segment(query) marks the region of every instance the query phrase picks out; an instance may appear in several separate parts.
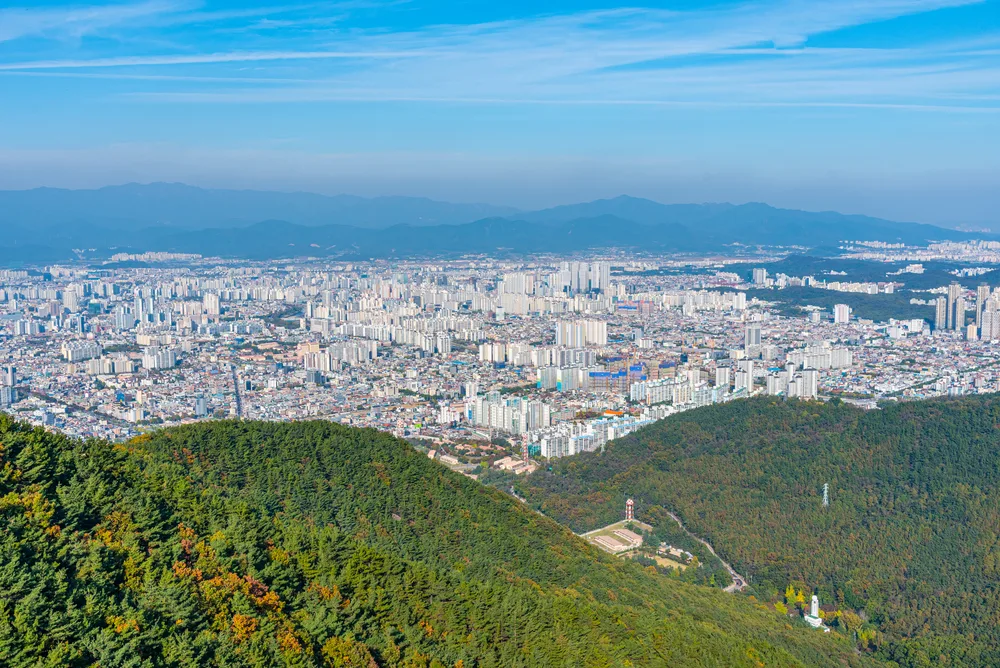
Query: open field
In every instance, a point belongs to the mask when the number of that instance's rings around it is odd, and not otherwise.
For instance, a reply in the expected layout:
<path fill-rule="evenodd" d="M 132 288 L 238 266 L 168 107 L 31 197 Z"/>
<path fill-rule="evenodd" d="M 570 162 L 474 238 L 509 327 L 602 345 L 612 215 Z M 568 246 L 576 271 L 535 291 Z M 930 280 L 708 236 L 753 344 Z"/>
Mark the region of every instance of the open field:
<path fill-rule="evenodd" d="M 664 557 L 657 554 L 636 551 L 632 551 L 622 556 L 632 559 L 641 556 L 653 559 L 659 565 L 663 567 L 672 568 L 683 570 L 687 568 L 687 565 Z"/>
<path fill-rule="evenodd" d="M 639 548 L 642 544 L 641 536 L 637 535 L 636 531 L 651 531 L 652 527 L 647 524 L 633 520 L 627 521 L 623 520 L 593 531 L 581 535 L 587 541 L 613 554 L 618 554 Z M 629 525 L 634 530 L 628 530 Z"/>

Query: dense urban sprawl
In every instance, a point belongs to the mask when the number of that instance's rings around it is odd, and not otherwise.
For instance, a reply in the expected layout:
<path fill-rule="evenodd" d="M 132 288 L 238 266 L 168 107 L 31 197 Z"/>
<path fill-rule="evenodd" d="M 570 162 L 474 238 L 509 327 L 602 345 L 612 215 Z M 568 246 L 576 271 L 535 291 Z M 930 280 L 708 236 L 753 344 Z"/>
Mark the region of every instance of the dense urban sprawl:
<path fill-rule="evenodd" d="M 0 271 L 2 407 L 17 417 L 77 436 L 123 439 L 155 426 L 229 417 L 275 420 L 327 419 L 385 430 L 418 442 L 447 464 L 470 472 L 486 463 L 518 473 L 533 469 L 535 460 L 601 449 L 606 442 L 681 410 L 761 393 L 809 398 L 837 396 L 873 408 L 875 400 L 998 391 L 1000 377 L 991 340 L 1000 339 L 1000 300 L 988 286 L 972 292 L 955 283 L 931 295 L 934 318 L 874 322 L 857 318 L 845 303 L 828 310 L 806 307 L 791 317 L 774 307 L 783 287 L 796 286 L 892 294 L 893 279 L 849 289 L 834 277 L 770 276 L 766 269 L 712 259 L 543 258 L 515 261 L 488 259 L 350 263 L 312 261 L 252 263 L 161 253 L 115 257 L 108 265 Z"/>

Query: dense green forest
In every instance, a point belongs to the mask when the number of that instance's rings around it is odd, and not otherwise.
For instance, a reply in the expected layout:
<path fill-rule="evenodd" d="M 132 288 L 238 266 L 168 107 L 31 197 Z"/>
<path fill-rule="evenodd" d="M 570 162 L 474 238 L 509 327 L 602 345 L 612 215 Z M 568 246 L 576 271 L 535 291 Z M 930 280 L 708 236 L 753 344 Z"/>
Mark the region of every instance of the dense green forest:
<path fill-rule="evenodd" d="M 70 439 L 0 418 L 0 666 L 45 666 L 651 666 L 866 665 L 846 639 L 808 629 L 747 598 L 687 584 L 599 552 L 562 527 L 510 497 L 445 469 L 388 434 L 319 422 L 289 424 L 218 422 L 162 431 L 121 445 Z"/>
<path fill-rule="evenodd" d="M 893 294 L 884 294 L 872 295 L 803 287 L 788 287 L 780 290 L 760 289 L 747 290 L 748 297 L 779 303 L 778 313 L 792 317 L 804 314 L 803 307 L 810 306 L 820 307 L 831 314 L 836 304 L 846 304 L 851 307 L 854 316 L 879 322 L 885 322 L 892 318 L 901 320 L 912 319 L 934 320 L 934 308 L 928 305 L 910 304 L 910 299 L 914 297 L 926 300 L 931 296 L 922 293 L 918 294 L 908 291 L 900 291 Z"/>
<path fill-rule="evenodd" d="M 581 532 L 619 519 L 624 496 L 635 498 L 637 517 L 658 526 L 666 525 L 665 508 L 676 512 L 693 532 L 707 539 L 740 572 L 749 576 L 758 598 L 780 602 L 787 587 L 818 591 L 821 599 L 848 613 L 855 624 L 866 619 L 878 632 L 863 634 L 862 642 L 878 656 L 906 666 L 927 665 L 1000 666 L 1000 398 L 993 396 L 894 404 L 867 413 L 835 400 L 829 403 L 761 398 L 713 406 L 679 414 L 609 445 L 606 452 L 569 457 L 519 483 L 518 491 L 535 507 Z M 829 484 L 830 507 L 822 506 L 823 484 Z"/>
<path fill-rule="evenodd" d="M 948 285 L 952 282 L 958 282 L 968 289 L 974 290 L 980 283 L 995 287 L 1000 285 L 1000 270 L 995 269 L 978 276 L 958 277 L 951 271 L 971 266 L 967 263 L 951 261 L 925 261 L 921 263 L 925 270 L 921 273 L 896 273 L 913 263 L 909 262 L 884 262 L 838 257 L 822 257 L 794 254 L 776 262 L 756 265 L 767 270 L 770 277 L 781 273 L 796 277 L 813 276 L 818 279 L 831 281 L 836 280 L 855 282 L 896 282 L 904 285 L 905 290 L 926 290 Z M 745 264 L 735 264 L 727 267 L 750 280 L 753 272 Z"/>

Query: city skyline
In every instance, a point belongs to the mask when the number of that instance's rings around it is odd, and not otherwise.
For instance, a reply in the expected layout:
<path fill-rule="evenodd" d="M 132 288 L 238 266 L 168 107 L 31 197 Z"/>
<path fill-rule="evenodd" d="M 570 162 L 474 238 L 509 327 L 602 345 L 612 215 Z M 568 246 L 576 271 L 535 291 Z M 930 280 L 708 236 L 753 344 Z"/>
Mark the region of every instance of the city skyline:
<path fill-rule="evenodd" d="M 0 7 L 0 665 L 524 667 L 529 666 L 1000 666 L 1000 172 L 1000 0 L 511 0 L 9 0 Z"/>
<path fill-rule="evenodd" d="M 131 181 L 182 181 L 209 187 L 243 187 L 373 195 L 414 195 L 454 201 L 480 201 L 529 208 L 628 194 L 669 202 L 764 201 L 775 206 L 844 212 L 951 225 L 993 225 L 998 198 L 997 15 L 995 3 L 946 0 L 851 2 L 668 2 L 638 7 L 580 2 L 549 5 L 544 12 L 518 3 L 317 3 L 276 7 L 251 3 L 161 1 L 80 6 L 56 2 L 1 10 L 0 188 L 91 187 Z"/>
<path fill-rule="evenodd" d="M 442 453 L 454 453 L 494 434 L 507 434 L 506 453 L 528 462 L 530 454 L 550 459 L 589 451 L 673 413 L 761 394 L 791 398 L 841 398 L 871 409 L 875 403 L 997 391 L 1000 373 L 992 354 L 1000 339 L 1000 279 L 994 271 L 968 271 L 969 261 L 996 264 L 1000 242 L 968 242 L 915 248 L 882 243 L 861 244 L 853 254 L 813 264 L 762 254 L 719 262 L 723 258 L 595 256 L 560 259 L 553 255 L 511 260 L 491 258 L 339 262 L 318 259 L 265 262 L 171 253 L 123 254 L 104 264 L 69 263 L 30 270 L 0 270 L 0 354 L 3 376 L 0 410 L 73 435 L 122 439 L 150 429 L 226 415 L 271 420 L 327 419 L 436 441 Z"/>

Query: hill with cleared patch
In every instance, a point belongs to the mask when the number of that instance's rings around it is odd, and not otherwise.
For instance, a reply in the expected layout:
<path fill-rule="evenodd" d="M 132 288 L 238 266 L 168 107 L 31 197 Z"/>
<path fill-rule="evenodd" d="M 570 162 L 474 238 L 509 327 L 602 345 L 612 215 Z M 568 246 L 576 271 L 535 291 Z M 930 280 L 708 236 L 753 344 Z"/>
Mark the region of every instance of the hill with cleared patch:
<path fill-rule="evenodd" d="M 287 424 L 218 422 L 161 431 L 123 445 L 69 439 L 0 418 L 0 664 L 7 666 L 468 666 L 865 665 L 847 641 L 797 626 L 750 600 L 679 582 L 601 553 L 565 529 L 505 495 L 448 471 L 387 434 L 321 422 Z"/>
<path fill-rule="evenodd" d="M 580 532 L 618 520 L 623 497 L 634 496 L 637 516 L 664 532 L 677 530 L 667 511 L 676 513 L 691 531 L 709 541 L 739 572 L 748 576 L 758 597 L 785 606 L 800 593 L 819 590 L 821 600 L 838 608 L 845 631 L 857 633 L 859 644 L 879 658 L 907 666 L 937 665 L 1000 666 L 1000 399 L 992 396 L 889 405 L 882 410 L 865 412 L 844 404 L 758 398 L 684 412 L 609 445 L 606 452 L 567 458 L 519 483 L 519 490 L 533 506 Z M 829 484 L 830 507 L 822 505 L 823 484 Z"/>

